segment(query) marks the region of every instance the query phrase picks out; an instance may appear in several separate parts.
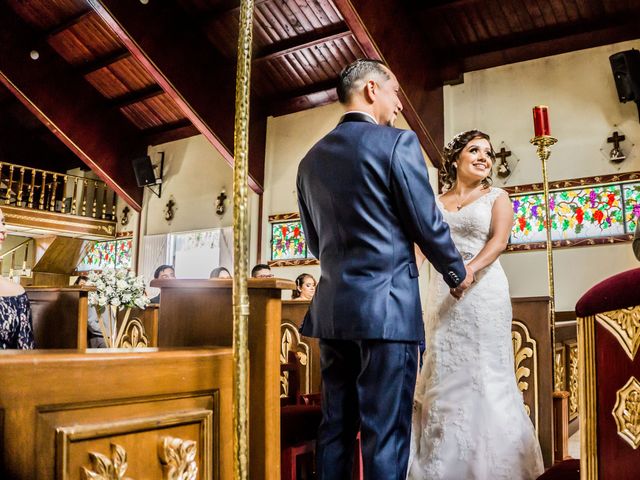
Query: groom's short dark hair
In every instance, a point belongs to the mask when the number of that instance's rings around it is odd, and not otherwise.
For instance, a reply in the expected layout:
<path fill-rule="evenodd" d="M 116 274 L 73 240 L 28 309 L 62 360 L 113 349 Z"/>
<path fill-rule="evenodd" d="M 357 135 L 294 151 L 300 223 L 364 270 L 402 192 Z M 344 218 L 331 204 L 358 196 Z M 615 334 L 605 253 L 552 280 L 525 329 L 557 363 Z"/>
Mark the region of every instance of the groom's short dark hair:
<path fill-rule="evenodd" d="M 353 92 L 358 88 L 361 81 L 365 80 L 366 77 L 372 73 L 384 76 L 387 80 L 390 79 L 388 67 L 382 62 L 378 60 L 366 58 L 362 58 L 355 61 L 348 65 L 341 71 L 337 87 L 337 92 L 339 101 L 344 104 L 349 101 Z"/>

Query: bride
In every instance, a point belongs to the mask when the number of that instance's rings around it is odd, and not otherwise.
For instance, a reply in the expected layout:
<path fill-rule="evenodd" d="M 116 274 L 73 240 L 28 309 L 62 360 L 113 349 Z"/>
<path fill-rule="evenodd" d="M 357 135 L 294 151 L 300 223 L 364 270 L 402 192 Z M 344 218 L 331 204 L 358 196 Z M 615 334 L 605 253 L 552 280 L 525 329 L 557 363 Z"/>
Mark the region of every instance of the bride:
<path fill-rule="evenodd" d="M 490 187 L 491 166 L 495 157 L 489 136 L 476 129 L 458 134 L 446 147 L 443 180 L 448 191 L 440 196 L 437 203 L 450 227 L 452 238 L 467 264 L 475 273 L 475 283 L 463 294 L 455 289 L 450 289 L 438 275 L 432 275 L 427 306 L 426 347 L 423 366 L 416 387 L 411 452 L 408 480 L 440 479 L 461 480 L 534 479 L 543 472 L 541 451 L 533 426 L 525 410 L 522 397 L 516 383 L 511 336 L 512 313 L 507 279 L 497 257 L 506 247 L 513 221 L 512 206 L 505 191 Z"/>

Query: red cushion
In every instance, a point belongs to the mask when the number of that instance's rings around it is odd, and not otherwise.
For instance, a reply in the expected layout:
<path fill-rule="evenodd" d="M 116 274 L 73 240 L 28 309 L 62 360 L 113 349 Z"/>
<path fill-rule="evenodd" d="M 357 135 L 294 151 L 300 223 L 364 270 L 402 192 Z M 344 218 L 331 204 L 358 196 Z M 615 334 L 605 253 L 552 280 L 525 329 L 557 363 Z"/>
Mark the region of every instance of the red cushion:
<path fill-rule="evenodd" d="M 281 446 L 283 447 L 294 445 L 317 438 L 317 432 L 322 416 L 321 407 L 318 405 L 293 405 L 281 407 Z"/>
<path fill-rule="evenodd" d="M 552 467 L 537 479 L 539 480 L 580 480 L 580 463 L 578 459 L 571 459 L 560 462 Z"/>
<path fill-rule="evenodd" d="M 612 276 L 597 284 L 585 293 L 576 304 L 575 310 L 578 317 L 585 317 L 601 313 L 640 305 L 640 267 Z"/>

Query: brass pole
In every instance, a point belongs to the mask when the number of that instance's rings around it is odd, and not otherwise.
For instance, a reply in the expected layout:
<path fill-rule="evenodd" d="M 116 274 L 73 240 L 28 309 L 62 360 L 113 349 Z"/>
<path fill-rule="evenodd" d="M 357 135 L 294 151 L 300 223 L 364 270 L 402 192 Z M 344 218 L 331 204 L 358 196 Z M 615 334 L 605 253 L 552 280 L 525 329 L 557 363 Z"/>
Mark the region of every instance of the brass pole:
<path fill-rule="evenodd" d="M 540 136 L 532 139 L 531 143 L 537 146 L 536 153 L 542 163 L 544 200 L 545 206 L 545 227 L 547 240 L 546 245 L 548 284 L 551 310 L 550 323 L 551 333 L 552 372 L 555 385 L 555 293 L 554 284 L 553 261 L 552 244 L 551 233 L 552 225 L 550 203 L 549 187 L 547 173 L 547 161 L 551 153 L 550 147 L 556 143 L 558 139 L 548 136 Z"/>
<path fill-rule="evenodd" d="M 248 405 L 247 401 L 248 367 L 248 338 L 249 299 L 247 284 L 248 256 L 248 187 L 249 113 L 253 14 L 254 0 L 241 0 L 240 11 L 235 108 L 234 151 L 234 182 L 233 186 L 234 204 L 234 255 L 233 300 L 234 313 L 233 328 L 234 382 L 234 405 L 233 412 L 234 434 L 234 479 L 239 480 L 249 479 L 248 464 Z"/>

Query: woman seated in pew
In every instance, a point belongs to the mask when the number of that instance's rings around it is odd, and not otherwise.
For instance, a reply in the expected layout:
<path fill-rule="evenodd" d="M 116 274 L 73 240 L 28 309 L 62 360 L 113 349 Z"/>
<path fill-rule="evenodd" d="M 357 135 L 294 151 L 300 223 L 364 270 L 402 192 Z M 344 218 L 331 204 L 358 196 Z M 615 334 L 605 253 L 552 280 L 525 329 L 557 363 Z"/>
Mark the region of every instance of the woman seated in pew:
<path fill-rule="evenodd" d="M 34 349 L 34 343 L 31 308 L 28 298 L 23 287 L 0 276 L 0 349 Z M 4 241 L 7 233 L 4 215 L 0 209 L 0 247 Z"/>
<path fill-rule="evenodd" d="M 292 300 L 311 301 L 315 293 L 316 285 L 316 281 L 312 275 L 304 273 L 295 278 L 296 289 L 292 293 Z"/>
<path fill-rule="evenodd" d="M 223 267 L 217 267 L 211 271 L 209 279 L 210 278 L 232 278 L 231 274 L 227 268 Z"/>

